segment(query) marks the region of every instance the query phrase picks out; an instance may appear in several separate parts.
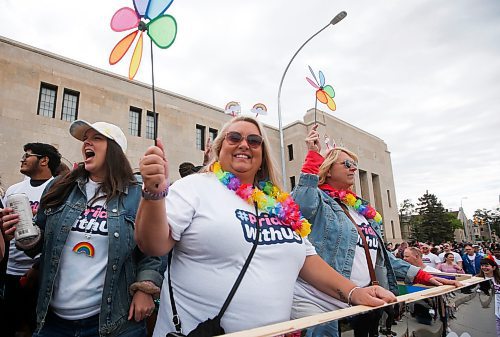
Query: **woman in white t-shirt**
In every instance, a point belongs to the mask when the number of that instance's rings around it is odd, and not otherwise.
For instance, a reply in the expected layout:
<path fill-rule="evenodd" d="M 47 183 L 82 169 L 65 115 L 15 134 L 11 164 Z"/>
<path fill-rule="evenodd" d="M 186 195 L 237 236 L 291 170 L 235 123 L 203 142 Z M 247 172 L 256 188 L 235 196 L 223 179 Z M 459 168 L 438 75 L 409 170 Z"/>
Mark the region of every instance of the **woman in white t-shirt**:
<path fill-rule="evenodd" d="M 221 320 L 221 326 L 227 333 L 290 320 L 294 284 L 299 275 L 327 293 L 348 302 L 375 305 L 395 300 L 394 296 L 380 287 L 358 288 L 327 265 L 315 252 L 306 237 L 309 231 L 309 223 L 304 220 L 292 198 L 277 187 L 277 176 L 270 154 L 269 142 L 261 124 L 255 118 L 239 116 L 227 123 L 213 143 L 212 157 L 202 173 L 190 175 L 174 183 L 168 192 L 168 167 L 162 143 L 148 149 L 141 161 L 140 168 L 144 183 L 143 196 L 138 212 L 136 227 L 136 237 L 142 250 L 153 255 L 162 255 L 174 248 L 170 270 L 173 296 L 184 334 L 190 333 L 200 323 L 217 315 L 240 272 L 260 228 L 261 232 L 256 250 L 242 281 Z M 154 332 L 155 337 L 177 330 L 172 321 L 172 305 L 170 298 L 167 274 L 162 289 L 159 317 Z"/>
<path fill-rule="evenodd" d="M 481 271 L 477 276 L 485 278 L 491 280 L 492 284 L 484 284 L 484 282 L 480 284 L 480 289 L 489 295 L 491 290 L 491 296 L 494 296 L 495 310 L 496 328 L 497 332 L 497 336 L 500 336 L 500 272 L 499 267 L 496 263 L 492 255 L 487 255 L 480 261 Z"/>
<path fill-rule="evenodd" d="M 75 336 L 146 337 L 145 320 L 154 310 L 153 296 L 158 295 L 162 279 L 160 272 L 161 264 L 160 258 L 145 256 L 138 248 L 134 239 L 134 220 L 140 198 L 141 188 L 134 176 L 126 155 L 127 140 L 120 128 L 112 124 L 104 122 L 89 123 L 78 119 L 69 126 L 71 135 L 82 142 L 81 151 L 84 160 L 72 171 L 48 185 L 41 199 L 35 222 L 42 230 L 40 245 L 27 253 L 32 255 L 41 251 L 40 264 L 40 287 L 36 312 L 37 322 L 36 337 Z"/>

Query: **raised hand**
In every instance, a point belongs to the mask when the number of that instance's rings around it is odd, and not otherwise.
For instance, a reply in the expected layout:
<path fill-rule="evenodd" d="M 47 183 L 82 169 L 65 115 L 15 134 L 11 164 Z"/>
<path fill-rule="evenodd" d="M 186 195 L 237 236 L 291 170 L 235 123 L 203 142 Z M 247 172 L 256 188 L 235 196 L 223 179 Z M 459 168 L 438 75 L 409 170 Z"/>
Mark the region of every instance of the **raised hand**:
<path fill-rule="evenodd" d="M 168 163 L 166 158 L 162 141 L 158 138 L 157 142 L 157 146 L 152 146 L 147 149 L 143 157 L 141 158 L 139 166 L 141 175 L 143 179 L 145 189 L 152 193 L 159 193 L 165 190 L 168 185 Z"/>
<path fill-rule="evenodd" d="M 311 129 L 305 140 L 305 142 L 309 151 L 314 151 L 320 153 L 321 149 L 321 145 L 319 133 L 317 132 L 318 124 L 315 124 Z"/>

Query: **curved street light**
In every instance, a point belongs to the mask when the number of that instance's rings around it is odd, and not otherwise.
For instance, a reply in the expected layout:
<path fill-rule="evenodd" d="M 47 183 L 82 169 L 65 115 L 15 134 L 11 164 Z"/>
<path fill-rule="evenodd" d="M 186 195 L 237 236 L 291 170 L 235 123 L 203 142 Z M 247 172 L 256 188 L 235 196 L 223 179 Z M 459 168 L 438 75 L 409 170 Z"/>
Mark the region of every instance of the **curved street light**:
<path fill-rule="evenodd" d="M 284 140 L 282 123 L 281 108 L 281 104 L 280 99 L 282 87 L 284 80 L 286 74 L 292 62 L 296 56 L 307 43 L 320 33 L 331 25 L 333 26 L 339 22 L 346 17 L 347 13 L 344 11 L 342 11 L 333 18 L 327 25 L 322 28 L 303 43 L 293 56 L 286 67 L 281 79 L 279 86 L 278 93 L 278 117 L 279 123 L 280 145 L 280 149 L 282 169 L 283 182 L 283 186 L 284 190 L 287 190 L 287 185 L 285 163 Z"/>

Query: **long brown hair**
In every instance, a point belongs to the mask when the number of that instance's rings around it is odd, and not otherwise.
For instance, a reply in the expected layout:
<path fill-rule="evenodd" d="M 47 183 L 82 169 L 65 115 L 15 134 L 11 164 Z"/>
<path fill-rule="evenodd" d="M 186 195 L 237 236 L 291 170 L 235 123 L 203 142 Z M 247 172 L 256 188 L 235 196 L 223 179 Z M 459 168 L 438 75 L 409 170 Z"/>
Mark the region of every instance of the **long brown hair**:
<path fill-rule="evenodd" d="M 106 175 L 105 179 L 100 186 L 99 191 L 103 192 L 107 202 L 123 193 L 126 187 L 136 182 L 129 161 L 120 147 L 115 141 L 106 138 L 107 142 L 107 147 L 105 159 Z M 76 185 L 76 181 L 80 178 L 88 179 L 90 173 L 86 170 L 82 161 L 74 170 L 62 177 L 56 180 L 46 193 L 41 197 L 40 206 L 43 208 L 60 206 L 66 200 L 73 189 Z"/>

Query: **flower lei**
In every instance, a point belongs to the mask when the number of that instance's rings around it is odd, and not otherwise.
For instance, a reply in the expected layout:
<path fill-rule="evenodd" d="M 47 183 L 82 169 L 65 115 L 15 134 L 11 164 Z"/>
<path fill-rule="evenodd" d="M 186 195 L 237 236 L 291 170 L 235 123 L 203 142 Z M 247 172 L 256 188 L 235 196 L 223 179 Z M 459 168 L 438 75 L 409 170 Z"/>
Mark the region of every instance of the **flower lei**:
<path fill-rule="evenodd" d="M 335 189 L 329 185 L 324 184 L 319 186 L 320 189 L 324 191 L 328 194 L 333 198 L 337 198 L 345 204 L 352 207 L 355 211 L 362 215 L 367 219 L 373 219 L 376 223 L 381 224 L 382 222 L 382 216 L 366 201 L 360 198 L 353 192 L 349 190 L 339 190 Z"/>
<path fill-rule="evenodd" d="M 292 228 L 296 233 L 302 237 L 307 236 L 310 232 L 311 224 L 302 215 L 298 206 L 289 194 L 280 190 L 269 181 L 261 182 L 259 184 L 260 189 L 249 184 L 242 184 L 240 180 L 232 173 L 224 171 L 218 161 L 212 165 L 211 169 L 218 179 L 221 182 L 229 189 L 235 192 L 241 198 L 250 204 L 257 203 L 258 208 L 266 212 L 270 215 L 274 215 L 286 225 Z"/>

